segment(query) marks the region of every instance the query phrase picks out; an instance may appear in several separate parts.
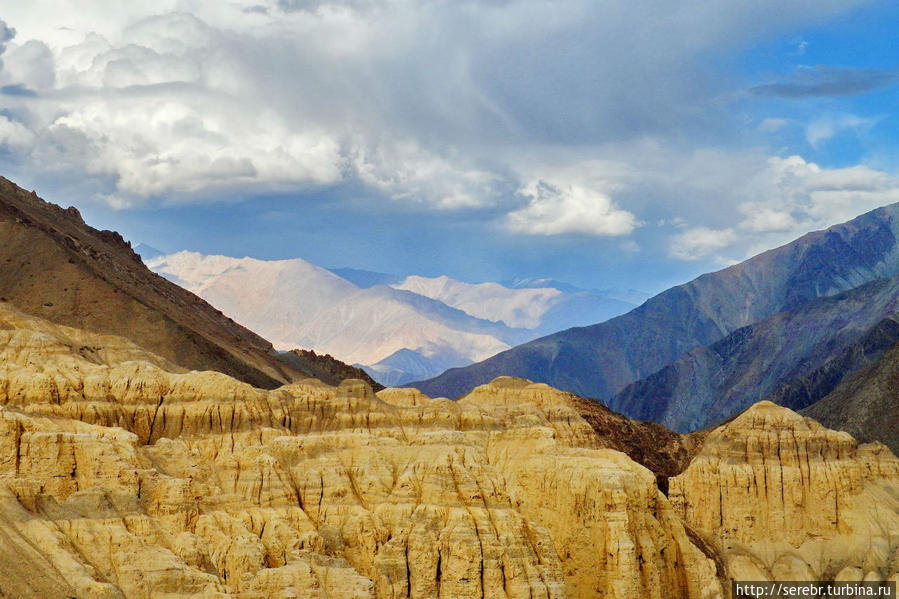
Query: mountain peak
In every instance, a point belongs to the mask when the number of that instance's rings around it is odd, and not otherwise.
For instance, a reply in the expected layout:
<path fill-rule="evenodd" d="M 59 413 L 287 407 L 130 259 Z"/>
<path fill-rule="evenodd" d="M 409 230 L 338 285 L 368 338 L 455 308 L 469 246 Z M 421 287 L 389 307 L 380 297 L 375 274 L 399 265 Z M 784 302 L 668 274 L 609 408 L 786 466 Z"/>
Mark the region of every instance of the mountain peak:
<path fill-rule="evenodd" d="M 64 209 L 20 188 L 6 179 L 0 181 L 0 266 L 0 296 L 24 312 L 64 325 L 105 334 L 120 335 L 182 367 L 198 370 L 217 370 L 258 386 L 274 387 L 309 374 L 280 360 L 269 342 L 226 316 L 205 301 L 147 269 L 127 241 L 118 232 L 97 230 L 85 224 L 76 209 Z"/>

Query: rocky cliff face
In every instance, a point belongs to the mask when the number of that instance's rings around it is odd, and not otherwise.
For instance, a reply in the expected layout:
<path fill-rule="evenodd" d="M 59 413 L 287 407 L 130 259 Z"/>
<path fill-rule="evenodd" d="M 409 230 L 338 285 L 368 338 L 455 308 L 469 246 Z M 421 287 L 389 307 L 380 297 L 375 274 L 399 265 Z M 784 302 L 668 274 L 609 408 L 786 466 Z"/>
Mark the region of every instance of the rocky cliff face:
<path fill-rule="evenodd" d="M 855 378 L 868 378 L 867 369 L 879 361 L 884 354 L 899 342 L 899 321 L 893 315 L 885 318 L 872 327 L 854 343 L 850 345 L 815 369 L 804 373 L 776 387 L 767 399 L 775 403 L 798 411 L 809 407 L 829 395 L 843 384 Z M 877 439 L 889 445 L 894 452 L 899 451 L 899 445 L 894 444 L 899 440 L 899 434 L 894 427 L 892 435 L 878 433 L 887 431 L 874 426 L 865 432 L 859 427 L 850 430 L 850 420 L 827 422 L 817 419 L 828 426 L 849 432 L 859 440 L 870 441 Z"/>
<path fill-rule="evenodd" d="M 317 378 L 324 381 L 342 381 L 348 379 L 360 379 L 372 386 L 374 390 L 382 390 L 384 386 L 375 381 L 363 369 L 351 366 L 339 360 L 328 354 L 318 354 L 313 350 L 293 349 L 280 355 L 282 360 L 308 373 L 311 378 Z"/>
<path fill-rule="evenodd" d="M 859 445 L 849 434 L 830 430 L 813 421 L 769 402 L 760 402 L 727 424 L 711 432 L 686 471 L 670 480 L 670 501 L 685 522 L 723 556 L 727 576 L 741 580 L 818 580 L 839 579 L 896 580 L 899 569 L 899 460 L 882 444 Z"/>
<path fill-rule="evenodd" d="M 385 390 L 376 395 L 361 380 L 331 387 L 311 379 L 266 392 L 218 373 L 184 371 L 124 340 L 53 325 L 0 304 L 0 567 L 0 595 L 15 597 L 74 596 L 83 597 L 721 597 L 715 564 L 693 542 L 650 471 L 605 444 L 563 393 L 524 381 L 504 379 L 480 388 L 460 402 L 429 398 L 413 390 Z"/>
<path fill-rule="evenodd" d="M 566 330 L 516 347 L 471 366 L 451 370 L 438 377 L 412 385 L 430 394 L 455 397 L 499 375 L 513 375 L 544 382 L 580 395 L 608 400 L 629 384 L 649 376 L 694 349 L 714 343 L 738 329 L 783 311 L 790 311 L 815 298 L 834 295 L 882 278 L 899 275 L 899 253 L 896 242 L 898 205 L 890 205 L 826 230 L 809 234 L 785 246 L 764 253 L 742 263 L 667 290 L 626 314 L 594 326 Z M 631 417 L 628 405 L 618 408 Z"/>

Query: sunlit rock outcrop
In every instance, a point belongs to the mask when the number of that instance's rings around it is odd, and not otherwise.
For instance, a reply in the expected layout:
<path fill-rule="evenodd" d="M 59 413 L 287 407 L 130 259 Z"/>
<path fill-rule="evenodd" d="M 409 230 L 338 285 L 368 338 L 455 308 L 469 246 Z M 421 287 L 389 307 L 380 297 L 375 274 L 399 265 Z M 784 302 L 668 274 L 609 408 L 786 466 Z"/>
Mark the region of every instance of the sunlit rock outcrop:
<path fill-rule="evenodd" d="M 860 445 L 848 434 L 827 429 L 813 420 L 769 402 L 762 401 L 708 435 L 700 452 L 682 474 L 671 479 L 669 499 L 688 524 L 710 542 L 725 558 L 728 576 L 746 580 L 825 580 L 840 577 L 874 580 L 895 579 L 899 570 L 899 461 L 886 447 L 878 443 Z"/>
<path fill-rule="evenodd" d="M 500 379 L 457 402 L 428 398 L 413 390 L 385 390 L 376 395 L 360 380 L 330 387 L 312 379 L 267 392 L 216 373 L 182 371 L 126 341 L 60 327 L 25 315 L 0 302 L 0 537 L 0 590 L 14 597 L 329 597 L 721 597 L 715 562 L 695 546 L 650 471 L 604 443 L 563 393 L 518 379 Z"/>

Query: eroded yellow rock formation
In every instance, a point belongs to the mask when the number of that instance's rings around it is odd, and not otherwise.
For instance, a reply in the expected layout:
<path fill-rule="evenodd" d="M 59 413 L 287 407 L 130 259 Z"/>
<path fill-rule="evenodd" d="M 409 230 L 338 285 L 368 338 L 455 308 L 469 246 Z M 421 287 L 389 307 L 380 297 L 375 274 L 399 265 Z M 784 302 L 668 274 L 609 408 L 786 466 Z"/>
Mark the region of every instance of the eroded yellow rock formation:
<path fill-rule="evenodd" d="M 572 395 L 519 379 L 501 378 L 454 402 L 406 389 L 387 389 L 376 394 L 363 382 L 347 381 L 335 388 L 311 379 L 267 392 L 212 372 L 185 372 L 123 340 L 60 327 L 21 314 L 0 301 L 0 596 L 18 597 L 401 598 L 710 598 L 727 596 L 717 558 L 683 523 L 698 529 L 736 572 L 745 554 L 771 573 L 762 544 L 771 542 L 751 500 L 742 489 L 761 459 L 766 473 L 796 468 L 801 497 L 826 497 L 834 476 L 845 491 L 833 535 L 868 535 L 880 557 L 868 563 L 833 549 L 843 577 L 896 572 L 894 536 L 875 532 L 875 525 L 894 531 L 896 458 L 876 448 L 858 448 L 846 436 L 808 425 L 807 446 L 833 469 L 807 473 L 763 431 L 779 424 L 744 415 L 713 434 L 689 469 L 672 482 L 672 503 L 658 490 L 655 474 L 609 446 L 581 416 Z M 827 535 L 830 515 L 805 514 L 808 506 L 785 494 L 787 510 L 781 521 L 803 517 L 790 541 L 801 541 L 804 530 Z M 715 517 L 731 531 L 716 539 Z M 727 490 L 726 497 L 710 499 L 713 487 Z"/>
<path fill-rule="evenodd" d="M 428 398 L 412 390 L 384 390 L 378 397 L 360 381 L 331 387 L 312 380 L 265 392 L 216 373 L 183 372 L 123 340 L 57 327 L 0 306 L 0 508 L 1 562 L 17 554 L 16 567 L 0 566 L 0 590 L 14 597 L 66 593 L 80 597 L 633 597 L 721 597 L 713 562 L 694 546 L 649 471 L 618 452 L 603 448 L 592 429 L 555 389 L 503 378 L 458 402 Z"/>
<path fill-rule="evenodd" d="M 899 461 L 886 447 L 878 443 L 859 445 L 849 434 L 826 429 L 818 423 L 767 401 L 759 403 L 707 436 L 700 452 L 682 474 L 670 480 L 670 501 L 687 522 L 723 554 L 730 577 L 746 580 L 825 580 L 838 578 L 878 580 L 895 579 L 899 568 Z"/>

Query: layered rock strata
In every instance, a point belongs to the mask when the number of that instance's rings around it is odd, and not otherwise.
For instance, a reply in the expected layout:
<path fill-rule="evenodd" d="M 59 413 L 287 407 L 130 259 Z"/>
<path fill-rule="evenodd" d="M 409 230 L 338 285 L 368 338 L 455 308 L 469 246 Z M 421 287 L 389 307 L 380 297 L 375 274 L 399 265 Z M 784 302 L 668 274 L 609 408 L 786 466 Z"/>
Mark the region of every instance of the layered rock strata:
<path fill-rule="evenodd" d="M 347 381 L 336 388 L 311 379 L 267 392 L 218 373 L 185 371 L 125 340 L 50 324 L 0 303 L 0 597 L 207 598 L 598 598 L 726 598 L 729 579 L 895 578 L 899 569 L 899 462 L 883 445 L 865 445 L 773 404 L 762 402 L 724 426 L 703 435 L 684 437 L 598 409 L 588 410 L 576 396 L 520 379 L 499 378 L 456 401 L 428 397 L 413 389 L 386 389 L 376 394 L 363 381 Z M 669 500 L 656 485 L 664 468 L 678 469 L 688 467 L 670 480 Z M 622 453 L 644 458 L 652 471 Z"/>
<path fill-rule="evenodd" d="M 0 596 L 19 597 L 443 597 L 722 597 L 714 562 L 696 547 L 650 471 L 605 445 L 564 394 L 545 386 L 507 378 L 481 387 L 460 402 L 429 398 L 413 390 L 386 390 L 377 395 L 361 380 L 330 387 L 312 379 L 266 392 L 217 373 L 184 371 L 126 341 L 53 325 L 0 305 L 0 571 Z"/>
<path fill-rule="evenodd" d="M 769 402 L 760 402 L 707 436 L 700 452 L 682 474 L 670 480 L 670 501 L 685 522 L 723 556 L 729 577 L 745 580 L 822 580 L 837 579 L 896 580 L 899 569 L 899 460 L 881 443 L 858 444 L 849 434 L 826 429 L 813 420 Z"/>

